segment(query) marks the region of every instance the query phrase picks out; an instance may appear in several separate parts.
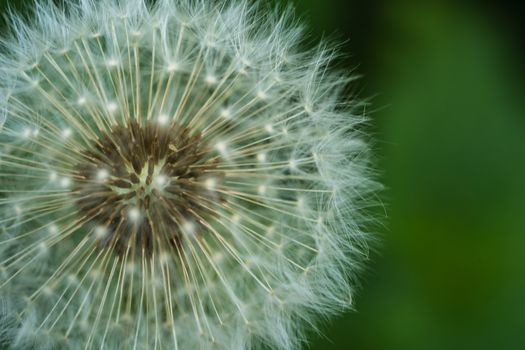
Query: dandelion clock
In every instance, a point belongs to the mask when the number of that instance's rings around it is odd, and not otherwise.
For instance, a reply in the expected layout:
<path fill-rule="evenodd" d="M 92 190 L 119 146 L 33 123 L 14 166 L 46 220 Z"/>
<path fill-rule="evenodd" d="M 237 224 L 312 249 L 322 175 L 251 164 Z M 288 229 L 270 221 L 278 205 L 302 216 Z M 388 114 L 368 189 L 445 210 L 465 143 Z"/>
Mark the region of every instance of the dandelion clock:
<path fill-rule="evenodd" d="M 33 15 L 26 20 L 11 14 L 11 34 L 1 41 L 0 72 L 0 348 L 10 349 L 296 349 L 305 344 L 305 333 L 327 317 L 352 307 L 356 276 L 367 256 L 366 211 L 378 186 L 370 175 L 368 146 L 360 128 L 363 105 L 343 94 L 352 77 L 329 67 L 335 53 L 326 44 L 304 52 L 302 31 L 286 10 L 281 14 L 242 0 L 225 2 L 177 0 L 75 0 L 61 7 L 49 1 L 37 1 Z"/>

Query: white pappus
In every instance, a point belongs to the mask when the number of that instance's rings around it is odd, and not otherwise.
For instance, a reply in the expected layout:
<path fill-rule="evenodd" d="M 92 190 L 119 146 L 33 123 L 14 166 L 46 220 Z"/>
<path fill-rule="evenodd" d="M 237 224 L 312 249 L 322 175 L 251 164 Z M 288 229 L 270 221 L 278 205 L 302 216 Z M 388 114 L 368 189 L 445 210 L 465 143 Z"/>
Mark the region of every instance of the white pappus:
<path fill-rule="evenodd" d="M 305 330 L 315 328 L 318 320 L 351 307 L 356 277 L 368 255 L 367 212 L 379 187 L 370 169 L 368 140 L 361 132 L 363 102 L 344 96 L 352 76 L 329 68 L 336 52 L 323 44 L 312 50 L 301 50 L 305 35 L 288 10 L 274 11 L 245 1 L 163 0 L 75 0 L 61 7 L 48 0 L 36 2 L 34 14 L 27 19 L 11 14 L 12 35 L 0 42 L 0 346 L 10 349 L 297 349 L 305 342 Z"/>

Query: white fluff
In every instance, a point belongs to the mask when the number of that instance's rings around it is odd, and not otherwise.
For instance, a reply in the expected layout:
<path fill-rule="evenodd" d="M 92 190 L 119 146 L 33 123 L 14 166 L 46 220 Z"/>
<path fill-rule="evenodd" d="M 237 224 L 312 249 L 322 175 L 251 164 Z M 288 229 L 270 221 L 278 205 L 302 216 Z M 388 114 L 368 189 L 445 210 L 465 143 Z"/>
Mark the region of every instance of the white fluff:
<path fill-rule="evenodd" d="M 356 276 L 367 257 L 368 235 L 362 231 L 367 208 L 376 203 L 372 198 L 379 186 L 370 178 L 368 146 L 357 128 L 365 119 L 358 115 L 360 104 L 342 95 L 352 77 L 328 67 L 335 53 L 324 45 L 312 51 L 301 52 L 302 32 L 289 11 L 279 15 L 254 6 L 244 0 L 226 2 L 178 0 L 158 0 L 153 7 L 142 0 L 75 0 L 64 9 L 55 7 L 51 0 L 39 2 L 30 21 L 13 16 L 12 36 L 1 41 L 0 78 L 0 347 L 14 349 L 252 349 L 266 346 L 273 349 L 297 349 L 305 341 L 304 330 L 315 325 L 319 319 L 351 308 Z M 208 232 L 197 238 L 191 222 L 181 224 L 185 229 L 179 257 L 173 250 L 155 251 L 149 259 L 124 259 L 96 245 L 105 234 L 103 228 L 88 236 L 90 226 L 80 221 L 70 194 L 76 189 L 70 173 L 97 130 L 115 123 L 125 113 L 165 125 L 174 119 L 200 133 L 220 157 L 224 181 L 208 180 L 207 191 L 221 191 L 226 201 L 211 204 L 218 215 L 209 220 Z M 112 175 L 101 168 L 99 182 Z M 128 213 L 139 221 L 140 212 Z"/>

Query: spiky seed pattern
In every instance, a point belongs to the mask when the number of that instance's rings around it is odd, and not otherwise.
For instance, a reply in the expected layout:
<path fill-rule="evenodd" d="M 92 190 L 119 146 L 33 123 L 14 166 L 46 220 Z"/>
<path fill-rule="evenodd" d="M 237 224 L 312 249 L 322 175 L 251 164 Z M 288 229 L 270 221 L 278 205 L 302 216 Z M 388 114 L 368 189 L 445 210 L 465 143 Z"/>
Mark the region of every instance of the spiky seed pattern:
<path fill-rule="evenodd" d="M 340 96 L 352 77 L 326 69 L 335 52 L 324 47 L 301 53 L 302 30 L 285 14 L 255 8 L 246 1 L 217 2 L 160 0 L 150 6 L 142 0 L 78 0 L 61 9 L 47 1 L 39 2 L 31 20 L 13 19 L 13 37 L 3 40 L 0 58 L 0 231 L 0 343 L 4 349 L 201 349 L 296 348 L 303 342 L 305 325 L 313 326 L 318 315 L 326 316 L 350 307 L 356 273 L 367 254 L 366 235 L 361 228 L 376 184 L 370 179 L 367 147 L 356 127 L 364 119 L 354 114 L 361 105 Z"/>

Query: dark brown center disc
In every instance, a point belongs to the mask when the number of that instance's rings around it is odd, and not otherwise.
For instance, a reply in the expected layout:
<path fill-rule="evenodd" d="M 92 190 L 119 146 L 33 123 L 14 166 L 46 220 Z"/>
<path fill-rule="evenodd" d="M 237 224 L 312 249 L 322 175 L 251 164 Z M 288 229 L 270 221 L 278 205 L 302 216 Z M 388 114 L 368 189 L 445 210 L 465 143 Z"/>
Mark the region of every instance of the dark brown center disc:
<path fill-rule="evenodd" d="M 84 158 L 77 166 L 75 192 L 75 200 L 84 221 L 92 225 L 92 232 L 96 235 L 101 247 L 110 247 L 120 254 L 129 252 L 150 254 L 154 249 L 179 245 L 183 236 L 200 234 L 204 227 L 206 218 L 213 214 L 213 204 L 220 200 L 218 191 L 205 185 L 218 180 L 218 173 L 210 170 L 215 169 L 219 160 L 205 143 L 200 134 L 191 134 L 188 129 L 174 124 L 166 125 L 150 122 L 141 125 L 136 122 L 129 122 L 126 126 L 115 125 L 89 148 L 82 152 Z"/>

